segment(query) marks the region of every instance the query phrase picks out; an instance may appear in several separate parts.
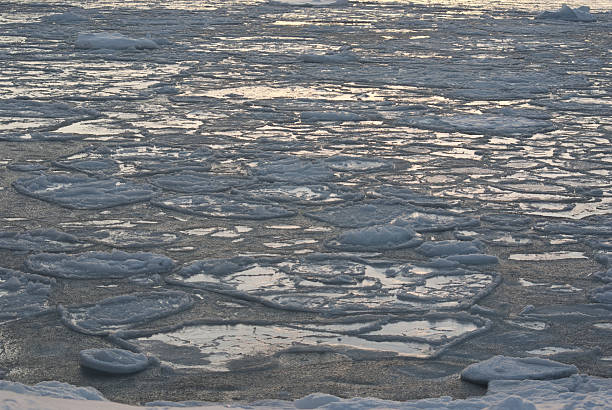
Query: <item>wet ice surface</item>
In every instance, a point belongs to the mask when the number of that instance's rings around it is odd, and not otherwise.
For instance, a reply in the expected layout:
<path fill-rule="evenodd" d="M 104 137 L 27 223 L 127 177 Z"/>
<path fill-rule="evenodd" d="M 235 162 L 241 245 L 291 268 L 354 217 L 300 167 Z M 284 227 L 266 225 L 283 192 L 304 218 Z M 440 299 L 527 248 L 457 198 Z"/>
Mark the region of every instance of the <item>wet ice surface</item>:
<path fill-rule="evenodd" d="M 0 138 L 3 142 L 0 158 L 0 250 L 4 266 L 46 276 L 6 273 L 0 294 L 3 306 L 24 305 L 24 309 L 4 310 L 7 321 L 47 311 L 50 292 L 58 292 L 63 322 L 71 329 L 100 335 L 147 327 L 151 334 L 130 338 L 164 362 L 193 371 L 237 370 L 271 362 L 289 348 L 325 345 L 336 352 L 361 351 L 350 359 L 363 360 L 365 352 L 434 359 L 459 348 L 463 334 L 490 334 L 486 354 L 544 355 L 590 351 L 574 342 L 542 341 L 569 318 L 584 318 L 590 344 L 601 347 L 600 373 L 610 375 L 607 321 L 611 310 L 612 189 L 609 5 L 593 2 L 590 16 L 571 1 L 568 10 L 552 3 L 508 2 L 354 2 L 314 0 L 208 2 L 204 4 L 176 1 L 157 6 L 141 2 L 10 2 L 0 10 Z M 218 322 L 171 329 L 153 322 L 169 314 L 175 325 L 189 324 L 187 307 L 214 304 Z M 364 312 L 398 315 L 379 330 L 348 327 L 346 320 Z M 457 326 L 455 313 L 466 310 L 494 321 L 494 328 L 471 318 L 474 329 Z M 313 326 L 291 319 L 295 312 L 324 320 Z M 431 311 L 444 316 L 420 322 L 410 315 Z M 250 309 L 265 317 L 252 334 Z M 78 296 L 62 294 L 64 285 L 77 289 Z M 185 342 L 177 353 L 167 346 Z M 517 338 L 504 337 L 507 326 Z"/>

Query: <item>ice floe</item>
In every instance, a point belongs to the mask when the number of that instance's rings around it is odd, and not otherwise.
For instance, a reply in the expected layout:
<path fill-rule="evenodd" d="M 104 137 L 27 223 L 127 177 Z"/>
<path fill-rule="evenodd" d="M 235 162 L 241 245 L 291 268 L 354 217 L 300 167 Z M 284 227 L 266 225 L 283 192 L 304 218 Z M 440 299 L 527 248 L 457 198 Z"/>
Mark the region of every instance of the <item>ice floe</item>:
<path fill-rule="evenodd" d="M 146 248 L 170 245 L 179 239 L 179 235 L 169 232 L 147 231 L 131 229 L 104 229 L 94 231 L 87 235 L 87 239 L 93 242 L 104 244 L 116 248 Z"/>
<path fill-rule="evenodd" d="M 146 369 L 149 365 L 149 360 L 147 356 L 141 353 L 135 353 L 128 350 L 115 348 L 98 348 L 94 349 L 86 349 L 79 352 L 80 366 L 97 371 L 110 374 L 126 374 L 135 373 Z"/>
<path fill-rule="evenodd" d="M 144 252 L 130 253 L 120 251 L 106 252 L 93 251 L 75 255 L 42 253 L 30 256 L 25 262 L 25 268 L 34 273 L 62 278 L 75 279 L 92 279 L 125 278 L 130 276 L 163 274 L 172 270 L 175 266 L 173 260 L 162 255 Z"/>
<path fill-rule="evenodd" d="M 49 309 L 48 303 L 48 299 L 53 281 L 47 278 L 36 275 L 31 275 L 8 269 L 0 268 L 0 323 L 21 318 L 39 314 L 45 312 Z"/>
<path fill-rule="evenodd" d="M 406 118 L 399 120 L 399 123 L 421 128 L 439 131 L 452 132 L 463 132 L 469 134 L 500 135 L 503 136 L 529 136 L 538 132 L 544 132 L 553 130 L 554 126 L 550 121 L 527 118 L 491 115 L 461 114 L 439 117 L 424 117 Z"/>
<path fill-rule="evenodd" d="M 95 304 L 78 307 L 66 307 L 59 305 L 58 307 L 63 323 L 75 331 L 87 334 L 106 335 L 137 326 L 145 325 L 151 321 L 183 311 L 191 307 L 193 302 L 191 296 L 183 292 L 177 291 L 159 291 L 161 292 L 137 293 L 108 298 Z"/>
<path fill-rule="evenodd" d="M 590 12 L 590 8 L 587 6 L 583 6 L 575 8 L 572 8 L 566 5 L 562 5 L 562 7 L 557 11 L 545 11 L 536 16 L 536 19 L 545 19 L 562 20 L 574 22 L 593 22 L 597 20 Z"/>
<path fill-rule="evenodd" d="M 152 179 L 151 183 L 166 190 L 184 193 L 216 193 L 245 187 L 254 183 L 253 179 L 229 175 L 209 173 L 181 172 L 175 174 L 158 176 Z"/>
<path fill-rule="evenodd" d="M 364 195 L 360 191 L 333 184 L 312 184 L 271 183 L 255 185 L 247 189 L 237 189 L 238 192 L 256 200 L 262 201 L 279 202 L 286 202 L 304 205 L 314 205 L 335 204 L 347 201 L 353 201 L 362 199 Z"/>
<path fill-rule="evenodd" d="M 468 307 L 487 294 L 499 283 L 499 275 L 459 269 L 457 262 L 444 261 L 423 267 L 398 262 L 367 260 L 352 256 L 328 254 L 314 254 L 298 259 L 286 259 L 239 257 L 223 259 L 211 259 L 196 261 L 166 279 L 170 283 L 214 291 L 242 299 L 257 301 L 266 305 L 282 309 L 322 312 L 341 314 L 355 312 L 405 312 L 458 309 Z"/>
<path fill-rule="evenodd" d="M 353 63 L 358 61 L 357 57 L 348 47 L 344 47 L 336 52 L 327 52 L 323 54 L 318 54 L 312 53 L 304 54 L 300 56 L 300 60 L 307 63 L 330 64 L 338 64 Z"/>
<path fill-rule="evenodd" d="M 275 5 L 298 6 L 323 7 L 330 6 L 343 6 L 349 4 L 349 0 L 270 0 L 270 3 Z"/>
<path fill-rule="evenodd" d="M 151 204 L 161 207 L 185 213 L 210 217 L 237 219 L 245 219 L 260 220 L 287 217 L 295 215 L 295 211 L 289 209 L 282 206 L 264 202 L 257 202 L 248 199 L 241 195 L 219 194 L 211 194 L 209 195 L 198 195 L 170 196 L 154 200 Z"/>
<path fill-rule="evenodd" d="M 58 174 L 44 174 L 35 177 L 20 179 L 12 183 L 13 187 L 20 193 L 68 208 L 79 209 L 100 209 L 140 202 L 147 201 L 154 195 L 154 189 L 148 185 L 121 181 L 114 179 L 98 179 L 87 177 Z"/>
<path fill-rule="evenodd" d="M 387 224 L 370 226 L 358 229 L 349 230 L 342 233 L 336 238 L 325 242 L 325 246 L 333 249 L 349 251 L 374 251 L 392 249 L 410 248 L 420 245 L 423 241 L 420 235 L 413 230 L 410 225 L 401 219 L 397 219 Z"/>
<path fill-rule="evenodd" d="M 80 249 L 89 245 L 75 236 L 70 234 L 51 229 L 45 229 L 43 230 L 37 230 L 22 232 L 14 232 L 0 231 L 0 249 L 7 249 L 17 251 L 56 252 L 68 252 Z"/>
<path fill-rule="evenodd" d="M 75 47 L 81 49 L 108 49 L 115 50 L 138 49 L 155 49 L 159 47 L 157 43 L 151 39 L 147 38 L 131 38 L 116 32 L 109 32 L 107 33 L 79 33 L 75 43 Z"/>
<path fill-rule="evenodd" d="M 260 161 L 257 165 L 252 168 L 253 175 L 265 181 L 278 182 L 288 182 L 296 184 L 326 182 L 331 181 L 335 179 L 334 173 L 328 165 L 320 160 L 311 160 L 295 157 L 287 157 L 285 158 L 279 158 L 273 161 Z"/>
<path fill-rule="evenodd" d="M 461 378 L 468 381 L 479 384 L 487 384 L 494 380 L 522 380 L 529 379 L 536 380 L 559 379 L 571 376 L 579 371 L 575 366 L 539 358 L 520 358 L 501 356 L 495 356 L 487 360 L 469 366 L 461 372 Z"/>
<path fill-rule="evenodd" d="M 62 24 L 66 24 L 81 23 L 89 21 L 89 18 L 73 12 L 69 12 L 54 14 L 42 17 L 41 20 L 48 23 Z"/>
<path fill-rule="evenodd" d="M 473 254 L 482 252 L 483 248 L 483 244 L 478 241 L 439 241 L 435 242 L 425 242 L 415 250 L 429 257 L 435 257 L 455 255 Z"/>

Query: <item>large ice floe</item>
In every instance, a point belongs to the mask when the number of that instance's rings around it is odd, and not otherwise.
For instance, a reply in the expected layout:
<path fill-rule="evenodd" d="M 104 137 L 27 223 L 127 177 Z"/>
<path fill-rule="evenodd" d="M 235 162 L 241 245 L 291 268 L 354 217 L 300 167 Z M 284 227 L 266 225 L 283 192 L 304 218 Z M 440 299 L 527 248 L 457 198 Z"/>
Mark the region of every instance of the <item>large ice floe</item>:
<path fill-rule="evenodd" d="M 587 6 L 583 6 L 575 8 L 572 8 L 567 5 L 563 5 L 558 11 L 545 11 L 536 16 L 536 19 L 540 19 L 561 20 L 575 22 L 593 22 L 597 20 L 590 12 L 590 8 Z"/>
<path fill-rule="evenodd" d="M 32 275 L 4 268 L 0 268 L 0 323 L 46 312 L 49 308 L 48 299 L 53 281 L 52 279 L 47 278 L 36 275 Z"/>
<path fill-rule="evenodd" d="M 75 236 L 70 234 L 51 229 L 45 229 L 43 230 L 37 230 L 22 232 L 14 232 L 0 231 L 0 249 L 7 249 L 17 251 L 57 252 L 68 252 L 80 249 L 89 245 Z"/>
<path fill-rule="evenodd" d="M 30 256 L 25 262 L 25 267 L 30 271 L 38 274 L 63 278 L 76 279 L 97 279 L 122 278 L 145 275 L 149 276 L 166 273 L 174 268 L 174 263 L 172 259 L 161 255 L 143 252 L 131 253 L 119 251 L 107 252 L 92 251 L 75 255 L 63 254 L 40 253 Z"/>
<path fill-rule="evenodd" d="M 151 183 L 166 190 L 184 193 L 216 193 L 230 190 L 231 189 L 239 189 L 246 186 L 254 184 L 254 180 L 250 178 L 236 176 L 211 173 L 195 172 L 180 172 L 175 174 L 157 176 L 151 179 Z"/>
<path fill-rule="evenodd" d="M 115 50 L 138 49 L 155 49 L 159 47 L 157 43 L 151 39 L 145 38 L 131 38 L 116 32 L 109 32 L 107 33 L 79 33 L 75 43 L 75 47 L 81 49 L 108 49 Z"/>
<path fill-rule="evenodd" d="M 427 263 L 416 265 L 399 262 L 370 260 L 334 254 L 313 254 L 300 259 L 286 259 L 239 257 L 224 259 L 211 259 L 197 261 L 181 269 L 178 273 L 167 278 L 170 283 L 205 289 L 243 299 L 257 301 L 266 305 L 282 309 L 310 311 L 339 314 L 355 312 L 416 312 L 436 309 L 449 310 L 466 308 L 491 291 L 500 282 L 496 273 L 472 271 L 461 268 L 457 262 L 448 261 Z"/>
<path fill-rule="evenodd" d="M 145 325 L 151 321 L 183 311 L 191 307 L 193 302 L 191 296 L 183 292 L 177 291 L 158 291 L 160 292 L 136 293 L 104 299 L 95 304 L 73 307 L 58 306 L 62 320 L 68 327 L 78 332 L 87 334 L 106 335 L 137 326 Z"/>
<path fill-rule="evenodd" d="M 99 179 L 87 177 L 58 174 L 43 174 L 35 177 L 19 179 L 13 183 L 13 187 L 20 193 L 68 208 L 79 209 L 100 209 L 146 201 L 150 200 L 154 193 L 153 187 L 147 185 L 113 179 Z"/>
<path fill-rule="evenodd" d="M 374 251 L 415 247 L 421 244 L 423 240 L 419 234 L 413 230 L 411 226 L 400 218 L 385 224 L 377 225 L 344 231 L 336 238 L 325 242 L 326 247 L 333 249 L 348 251 Z"/>

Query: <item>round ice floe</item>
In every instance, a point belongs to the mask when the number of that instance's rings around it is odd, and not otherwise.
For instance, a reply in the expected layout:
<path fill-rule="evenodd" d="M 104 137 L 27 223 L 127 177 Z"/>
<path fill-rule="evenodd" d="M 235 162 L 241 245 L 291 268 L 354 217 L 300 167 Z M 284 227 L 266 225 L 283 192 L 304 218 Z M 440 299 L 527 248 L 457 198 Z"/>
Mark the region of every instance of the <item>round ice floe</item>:
<path fill-rule="evenodd" d="M 85 246 L 78 238 L 72 235 L 51 229 L 46 230 L 36 230 L 22 233 L 14 232 L 0 232 L 0 248 L 21 251 L 63 252 L 76 250 Z"/>
<path fill-rule="evenodd" d="M 82 350 L 79 355 L 81 366 L 101 372 L 112 374 L 128 374 L 138 372 L 147 368 L 149 364 L 147 356 L 141 353 L 135 353 L 127 350 L 115 348 L 108 348 L 104 349 L 90 349 Z"/>
<path fill-rule="evenodd" d="M 137 293 L 104 299 L 96 304 L 82 307 L 70 307 L 66 308 L 60 305 L 59 309 L 64 323 L 68 326 L 81 333 L 102 335 L 139 325 L 186 310 L 193 304 L 192 299 L 187 293 L 176 291 L 162 291 L 164 292 Z"/>
<path fill-rule="evenodd" d="M 252 174 L 264 180 L 274 182 L 287 182 L 297 184 L 325 182 L 330 181 L 335 178 L 333 171 L 322 161 L 318 160 L 311 160 L 295 157 L 283 157 L 273 160 L 261 160 L 252 170 Z"/>
<path fill-rule="evenodd" d="M 93 251 L 75 255 L 43 253 L 30 256 L 25 262 L 26 268 L 32 272 L 45 275 L 73 279 L 97 279 L 120 278 L 139 275 L 151 275 L 167 273 L 174 268 L 174 263 L 171 259 L 161 255 L 143 252 L 133 253 L 114 251 L 110 253 Z"/>
<path fill-rule="evenodd" d="M 168 197 L 151 202 L 156 206 L 186 213 L 211 217 L 245 219 L 260 220 L 293 216 L 295 212 L 277 205 L 249 201 L 242 196 L 222 194 L 217 194 L 213 195 L 192 195 Z"/>
<path fill-rule="evenodd" d="M 502 356 L 495 356 L 487 360 L 469 366 L 461 372 L 461 378 L 468 381 L 479 384 L 487 384 L 494 380 L 522 380 L 526 379 L 537 380 L 545 380 L 558 379 L 570 376 L 578 372 L 575 366 L 561 363 L 550 360 L 538 358 L 518 358 Z"/>
<path fill-rule="evenodd" d="M 325 161 L 332 170 L 342 172 L 375 172 L 393 168 L 393 161 L 371 158 L 347 156 L 334 156 Z"/>
<path fill-rule="evenodd" d="M 63 206 L 67 208 L 80 209 L 100 209 L 139 202 L 147 201 L 152 197 L 154 192 L 151 186 L 129 182 L 123 182 L 113 179 L 102 180 L 86 177 L 80 177 L 64 175 L 41 175 L 33 178 L 20 179 L 12 183 L 14 187 L 20 193 Z"/>
<path fill-rule="evenodd" d="M 211 167 L 211 151 L 207 149 L 186 150 L 185 148 L 161 145 L 132 145 L 109 146 L 100 146 L 67 156 L 56 162 L 55 164 L 62 167 L 92 174 L 98 174 L 118 176 L 139 176 L 174 173 L 187 170 L 200 172 L 209 171 Z"/>
<path fill-rule="evenodd" d="M 167 190 L 184 193 L 214 193 L 226 191 L 230 189 L 240 188 L 253 183 L 253 180 L 249 178 L 211 173 L 182 172 L 175 174 L 159 176 L 151 180 L 153 184 Z"/>
<path fill-rule="evenodd" d="M 334 204 L 346 201 L 357 200 L 362 198 L 363 194 L 359 191 L 348 189 L 332 184 L 301 184 L 273 183 L 254 186 L 245 191 L 240 192 L 256 200 L 264 201 L 289 202 L 307 205 Z"/>
<path fill-rule="evenodd" d="M 314 219 L 326 222 L 336 226 L 347 228 L 359 228 L 368 226 L 385 224 L 411 210 L 409 206 L 396 201 L 380 200 L 375 200 L 367 203 L 333 207 L 326 208 L 320 211 L 306 213 L 304 214 Z M 406 225 L 412 225 L 409 221 Z"/>
<path fill-rule="evenodd" d="M 533 119 L 521 117 L 511 117 L 496 115 L 458 114 L 441 117 L 419 117 L 403 119 L 400 123 L 416 127 L 447 132 L 461 132 L 469 134 L 499 135 L 503 136 L 522 135 L 531 135 L 539 132 L 543 132 L 553 130 L 554 126 L 550 121 Z"/>
<path fill-rule="evenodd" d="M 325 246 L 334 249 L 350 251 L 372 251 L 415 247 L 422 243 L 422 238 L 408 225 L 402 224 L 400 220 L 383 225 L 378 225 L 346 231 L 341 234 L 336 238 L 325 243 Z"/>
<path fill-rule="evenodd" d="M 35 275 L 30 275 L 8 269 L 0 268 L 0 323 L 11 320 L 34 315 L 46 311 L 48 308 L 47 300 L 51 289 L 52 280 Z"/>
<path fill-rule="evenodd" d="M 122 229 L 105 229 L 93 232 L 89 238 L 92 241 L 118 248 L 147 248 L 167 245 L 178 241 L 178 235 L 174 233 L 136 230 Z"/>

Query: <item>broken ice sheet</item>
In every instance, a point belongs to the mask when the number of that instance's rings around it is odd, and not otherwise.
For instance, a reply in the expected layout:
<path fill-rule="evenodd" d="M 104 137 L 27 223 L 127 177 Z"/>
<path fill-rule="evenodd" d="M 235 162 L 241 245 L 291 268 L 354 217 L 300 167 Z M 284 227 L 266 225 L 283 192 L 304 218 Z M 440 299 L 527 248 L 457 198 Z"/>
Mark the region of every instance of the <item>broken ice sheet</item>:
<path fill-rule="evenodd" d="M 72 279 L 96 279 L 123 278 L 140 275 L 153 275 L 167 273 L 175 267 L 173 260 L 162 255 L 142 252 L 130 253 L 120 251 L 104 252 L 93 251 L 75 255 L 42 253 L 30 256 L 25 262 L 26 269 L 37 274 Z"/>
<path fill-rule="evenodd" d="M 34 315 L 45 312 L 49 309 L 48 302 L 48 297 L 54 280 L 36 275 L 31 275 L 8 269 L 0 268 L 0 323 Z"/>
<path fill-rule="evenodd" d="M 147 231 L 128 229 L 104 229 L 92 232 L 87 238 L 94 242 L 100 243 L 117 248 L 148 248 L 168 245 L 176 242 L 179 238 L 177 234 L 167 232 Z"/>
<path fill-rule="evenodd" d="M 55 165 L 95 175 L 120 176 L 126 177 L 173 173 L 183 171 L 195 171 L 202 172 L 210 170 L 212 151 L 202 148 L 195 150 L 188 150 L 184 148 L 164 145 L 150 145 L 128 144 L 126 145 L 93 147 L 78 153 L 69 155 L 55 162 Z"/>
<path fill-rule="evenodd" d="M 148 201 L 153 195 L 154 191 L 151 186 L 129 182 L 124 182 L 114 179 L 96 179 L 87 177 L 58 174 L 43 174 L 32 178 L 19 179 L 13 183 L 13 187 L 20 193 L 68 208 L 79 209 L 100 209 L 139 202 Z"/>
<path fill-rule="evenodd" d="M 252 179 L 238 176 L 199 172 L 180 172 L 175 174 L 158 176 L 152 179 L 151 183 L 166 190 L 184 193 L 214 193 L 226 191 L 232 189 L 238 189 L 254 183 Z"/>
<path fill-rule="evenodd" d="M 178 368 L 198 368 L 214 371 L 240 370 L 249 358 L 273 357 L 286 352 L 336 351 L 357 360 L 363 357 L 381 356 L 394 356 L 427 358 L 437 354 L 451 343 L 486 328 L 486 322 L 480 319 L 463 316 L 459 318 L 439 316 L 433 316 L 422 319 L 388 319 L 359 322 L 340 322 L 332 324 L 306 324 L 302 323 L 280 324 L 253 323 L 207 324 L 185 327 L 178 330 L 130 340 L 139 348 L 158 357 L 164 362 Z"/>
<path fill-rule="evenodd" d="M 213 194 L 209 195 L 196 195 L 170 196 L 153 201 L 152 204 L 160 207 L 191 214 L 210 217 L 260 220 L 286 217 L 295 215 L 295 211 L 271 203 L 259 202 L 255 202 L 246 198 L 242 195 L 218 194 Z"/>
<path fill-rule="evenodd" d="M 209 259 L 196 261 L 166 279 L 169 283 L 205 289 L 248 300 L 254 300 L 269 306 L 282 309 L 321 312 L 332 312 L 338 314 L 357 312 L 405 312 L 441 309 L 446 310 L 468 307 L 493 289 L 499 281 L 497 274 L 474 272 L 456 268 L 457 263 L 446 262 L 452 269 L 425 268 L 397 262 L 381 261 L 369 261 L 356 257 L 328 254 L 315 254 L 306 257 L 293 259 L 239 257 L 224 259 Z"/>
<path fill-rule="evenodd" d="M 77 250 L 87 246 L 87 244 L 79 240 L 76 236 L 62 232 L 57 231 L 53 229 L 37 230 L 22 232 L 0 232 L 0 248 L 18 251 L 56 252 L 68 252 Z"/>
<path fill-rule="evenodd" d="M 191 307 L 193 302 L 191 296 L 183 292 L 177 291 L 159 291 L 161 292 L 137 293 L 108 298 L 95 304 L 78 307 L 70 307 L 58 306 L 62 320 L 67 326 L 76 331 L 87 334 L 107 335 L 122 330 L 144 325 L 151 321 L 183 311 Z"/>
<path fill-rule="evenodd" d="M 260 201 L 287 202 L 305 205 L 336 204 L 341 202 L 358 200 L 364 197 L 360 191 L 343 187 L 335 184 L 299 184 L 277 183 L 255 185 L 245 190 L 238 191 L 246 196 Z"/>

